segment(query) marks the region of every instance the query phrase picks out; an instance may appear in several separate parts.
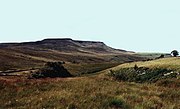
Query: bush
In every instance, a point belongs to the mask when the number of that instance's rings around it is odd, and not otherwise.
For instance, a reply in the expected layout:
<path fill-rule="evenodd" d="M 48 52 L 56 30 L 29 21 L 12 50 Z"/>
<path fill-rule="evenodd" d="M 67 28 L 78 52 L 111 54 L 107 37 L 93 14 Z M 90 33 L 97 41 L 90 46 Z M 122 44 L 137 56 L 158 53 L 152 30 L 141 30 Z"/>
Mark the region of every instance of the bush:
<path fill-rule="evenodd" d="M 174 50 L 170 53 L 175 57 L 179 55 L 179 52 L 176 50 Z"/>
<path fill-rule="evenodd" d="M 144 67 L 135 67 L 137 66 L 130 68 L 123 68 L 119 70 L 115 71 L 111 71 L 109 75 L 113 77 L 117 80 L 123 81 L 136 82 L 140 83 L 147 82 L 152 83 L 150 82 L 155 82 L 162 79 L 164 79 L 167 77 L 164 77 L 164 73 L 165 74 L 169 72 L 171 72 L 171 70 L 164 69 L 160 68 L 151 69 Z M 174 76 L 173 76 L 174 78 L 176 77 Z"/>
<path fill-rule="evenodd" d="M 137 70 L 138 68 L 137 64 L 135 64 L 134 69 Z"/>
<path fill-rule="evenodd" d="M 116 98 L 114 98 L 109 101 L 109 106 L 113 108 L 124 109 L 128 109 L 129 107 L 124 101 L 124 100 Z"/>
<path fill-rule="evenodd" d="M 68 105 L 67 109 L 77 109 L 76 105 L 72 103 Z"/>
<path fill-rule="evenodd" d="M 47 62 L 44 66 L 44 67 L 40 69 L 36 72 L 32 74 L 33 79 L 34 78 L 38 78 L 51 77 L 51 78 L 58 77 L 71 77 L 72 75 L 67 71 L 69 70 L 65 69 L 61 62 Z"/>

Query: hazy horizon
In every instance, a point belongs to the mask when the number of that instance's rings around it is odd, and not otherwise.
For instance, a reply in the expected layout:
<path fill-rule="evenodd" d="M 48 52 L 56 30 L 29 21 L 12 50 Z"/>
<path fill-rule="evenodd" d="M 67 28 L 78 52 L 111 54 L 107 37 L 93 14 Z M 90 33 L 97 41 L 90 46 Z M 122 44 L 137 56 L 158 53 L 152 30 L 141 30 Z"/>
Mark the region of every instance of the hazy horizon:
<path fill-rule="evenodd" d="M 1 15 L 0 20 L 0 43 L 9 42 L 20 42 L 35 41 L 44 39 L 49 38 L 71 38 L 75 40 L 96 41 L 100 41 L 114 48 L 121 49 L 138 52 L 161 52 L 170 53 L 173 49 L 179 50 L 180 31 L 180 6 L 179 8 L 180 1 L 176 0 L 153 0 L 149 1 L 139 0 L 128 0 L 124 1 L 116 0 L 107 1 L 101 0 L 78 0 L 74 1 L 68 0 L 46 0 L 48 1 L 40 0 L 33 0 L 29 1 L 19 0 L 13 1 L 7 0 L 5 1 L 0 1 L 0 11 Z"/>

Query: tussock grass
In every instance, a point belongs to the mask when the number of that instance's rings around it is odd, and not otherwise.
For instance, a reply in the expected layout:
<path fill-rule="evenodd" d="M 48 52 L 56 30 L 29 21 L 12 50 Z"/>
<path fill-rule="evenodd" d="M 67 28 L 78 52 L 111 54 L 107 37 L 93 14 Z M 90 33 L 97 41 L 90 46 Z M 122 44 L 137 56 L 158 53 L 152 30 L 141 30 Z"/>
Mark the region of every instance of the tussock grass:
<path fill-rule="evenodd" d="M 48 79 L 32 80 L 28 80 L 18 79 L 17 81 L 9 82 L 5 81 L 1 81 L 0 93 L 2 94 L 0 97 L 0 108 L 62 108 L 66 108 L 73 109 L 71 108 L 85 109 L 83 108 L 90 109 L 90 108 L 97 109 L 101 108 L 106 109 L 116 108 L 125 109 L 131 109 L 137 108 L 135 109 L 144 108 L 158 108 L 167 109 L 174 108 L 178 107 L 180 103 L 179 103 L 178 99 L 180 99 L 179 93 L 178 89 L 157 86 L 154 84 L 142 84 L 127 82 L 120 82 L 116 81 L 103 77 L 97 77 L 87 77 L 63 79 Z"/>

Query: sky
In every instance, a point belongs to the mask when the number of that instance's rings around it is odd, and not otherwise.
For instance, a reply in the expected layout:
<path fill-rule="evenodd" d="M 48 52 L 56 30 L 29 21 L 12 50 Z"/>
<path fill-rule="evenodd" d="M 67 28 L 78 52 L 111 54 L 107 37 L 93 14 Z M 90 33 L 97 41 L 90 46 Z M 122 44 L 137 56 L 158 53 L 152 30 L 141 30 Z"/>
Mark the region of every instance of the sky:
<path fill-rule="evenodd" d="M 139 52 L 171 52 L 173 49 L 180 50 L 179 44 L 180 38 L 180 0 L 0 0 L 0 43 L 9 42 L 13 42 L 32 41 L 41 40 L 47 38 L 70 38 L 80 40 L 101 41 L 112 47 L 122 49 Z"/>

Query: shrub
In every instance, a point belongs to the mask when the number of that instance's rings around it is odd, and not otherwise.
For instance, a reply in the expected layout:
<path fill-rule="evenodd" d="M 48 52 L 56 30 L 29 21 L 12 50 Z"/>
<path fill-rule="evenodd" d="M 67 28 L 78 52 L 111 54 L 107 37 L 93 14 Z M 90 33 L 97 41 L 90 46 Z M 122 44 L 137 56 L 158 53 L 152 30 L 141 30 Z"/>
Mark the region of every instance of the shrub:
<path fill-rule="evenodd" d="M 124 101 L 124 100 L 116 98 L 114 98 L 109 101 L 109 106 L 113 108 L 126 109 L 130 108 L 129 107 L 129 105 L 127 105 Z"/>
<path fill-rule="evenodd" d="M 170 53 L 175 57 L 179 55 L 179 52 L 176 50 L 174 50 Z"/>
<path fill-rule="evenodd" d="M 68 105 L 67 109 L 77 109 L 76 105 L 72 103 Z"/>
<path fill-rule="evenodd" d="M 137 64 L 135 64 L 134 69 L 137 70 L 138 68 Z"/>
<path fill-rule="evenodd" d="M 32 74 L 33 79 L 34 78 L 38 78 L 51 77 L 51 78 L 58 77 L 71 77 L 72 75 L 67 71 L 69 70 L 65 69 L 61 62 L 47 62 L 44 66 L 44 67 L 40 69 L 36 72 Z"/>
<path fill-rule="evenodd" d="M 147 82 L 152 83 L 150 82 L 155 82 L 162 79 L 164 79 L 167 77 L 163 77 L 165 76 L 163 75 L 167 73 L 172 71 L 170 70 L 161 68 L 157 68 L 151 69 L 144 67 L 137 67 L 135 66 L 131 68 L 123 68 L 116 71 L 112 71 L 112 69 L 109 75 L 113 77 L 117 80 L 123 81 L 136 82 L 140 83 Z M 172 77 L 175 78 L 175 76 Z"/>

